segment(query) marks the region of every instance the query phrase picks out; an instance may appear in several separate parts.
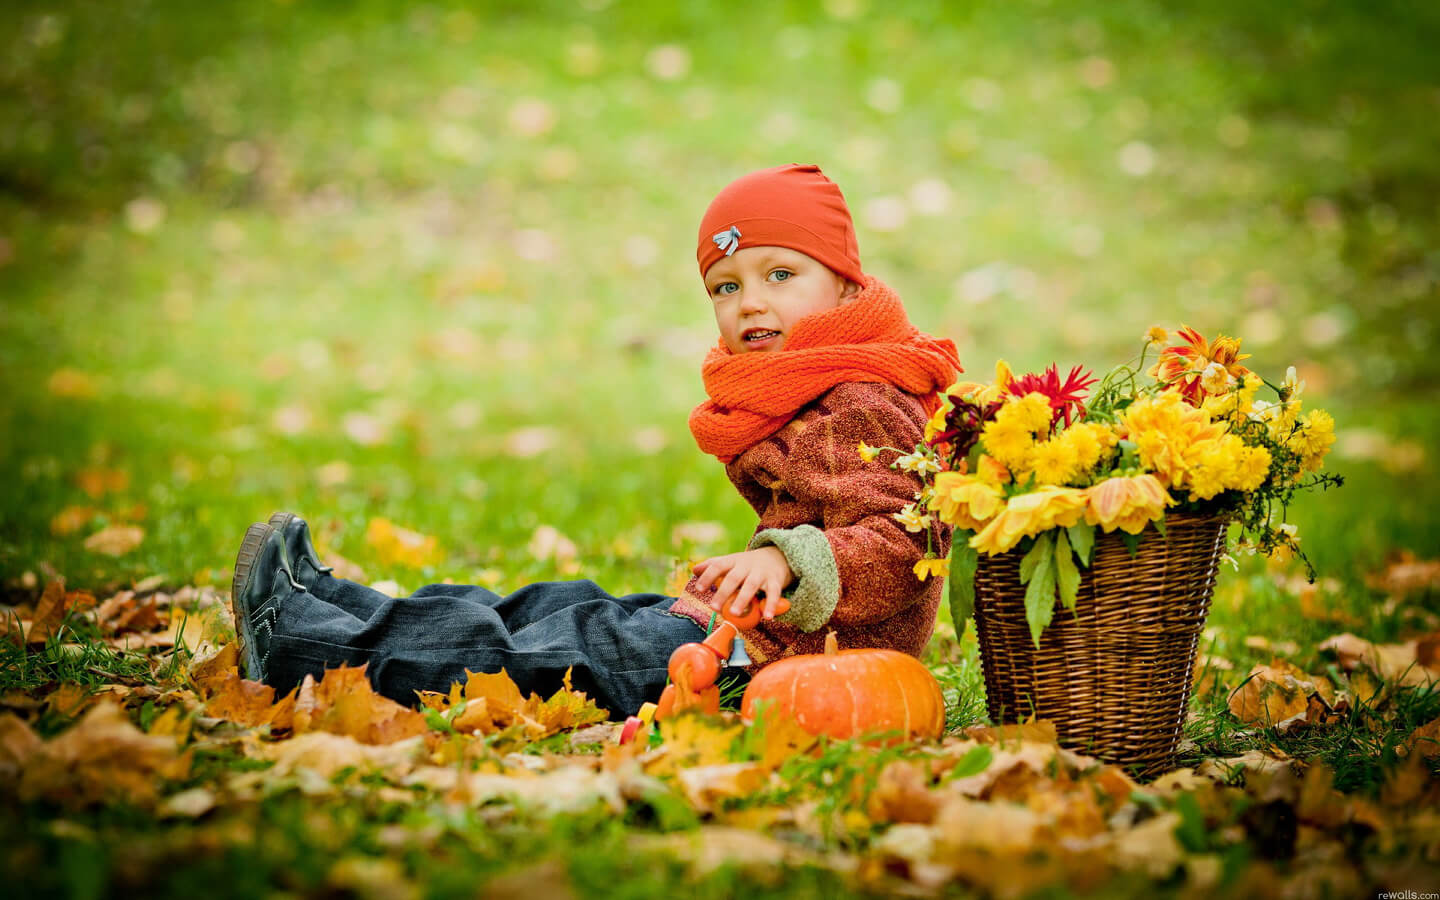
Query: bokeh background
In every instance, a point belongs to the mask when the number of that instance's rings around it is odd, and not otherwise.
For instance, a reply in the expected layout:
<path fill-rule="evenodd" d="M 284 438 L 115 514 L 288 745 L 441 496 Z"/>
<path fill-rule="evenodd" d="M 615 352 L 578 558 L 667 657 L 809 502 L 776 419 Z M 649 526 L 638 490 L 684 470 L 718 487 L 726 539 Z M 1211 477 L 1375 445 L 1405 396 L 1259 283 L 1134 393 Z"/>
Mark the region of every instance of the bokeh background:
<path fill-rule="evenodd" d="M 954 339 L 971 374 L 988 377 L 997 356 L 1023 371 L 1055 361 L 1104 369 L 1133 357 L 1151 324 L 1234 334 L 1272 382 L 1296 365 L 1310 404 L 1330 408 L 1341 425 L 1332 467 L 1350 482 L 1289 512 L 1336 602 L 1364 611 L 1363 576 L 1397 551 L 1436 555 L 1436 331 L 1440 278 L 1440 5 L 1391 1 L 1270 5 L 1235 0 L 938 2 L 351 2 L 18 2 L 0 10 L 0 569 L 12 591 L 59 572 L 81 587 L 162 575 L 172 583 L 224 583 L 246 525 L 280 508 L 313 520 L 325 549 L 404 589 L 448 577 L 507 589 L 537 578 L 592 577 L 615 592 L 662 589 L 678 561 L 741 547 L 754 518 L 688 436 L 684 418 L 703 396 L 697 367 L 715 332 L 694 264 L 695 225 L 713 193 L 746 170 L 788 162 L 817 162 L 846 190 L 868 270 L 897 287 L 919 327 Z M 1234 578 L 1226 620 L 1294 604 L 1255 563 Z M 369 528 L 381 517 L 435 540 L 420 554 L 386 553 Z M 134 548 L 86 546 L 87 536 L 126 523 L 143 529 Z"/>

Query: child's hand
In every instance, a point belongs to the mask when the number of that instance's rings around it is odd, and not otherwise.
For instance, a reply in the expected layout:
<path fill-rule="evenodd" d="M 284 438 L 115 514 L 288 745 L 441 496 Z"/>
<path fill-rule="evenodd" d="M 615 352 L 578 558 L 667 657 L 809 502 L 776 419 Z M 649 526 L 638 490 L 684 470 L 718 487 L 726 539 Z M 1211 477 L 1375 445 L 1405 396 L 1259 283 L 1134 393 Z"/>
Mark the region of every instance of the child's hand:
<path fill-rule="evenodd" d="M 757 594 L 763 594 L 765 598 L 762 614 L 763 619 L 773 619 L 781 602 L 782 591 L 793 581 L 795 576 L 782 552 L 773 546 L 710 558 L 699 562 L 691 571 L 700 578 L 696 586 L 703 591 L 718 582 L 716 593 L 709 604 L 718 612 L 728 603 L 732 615 L 745 615 Z"/>

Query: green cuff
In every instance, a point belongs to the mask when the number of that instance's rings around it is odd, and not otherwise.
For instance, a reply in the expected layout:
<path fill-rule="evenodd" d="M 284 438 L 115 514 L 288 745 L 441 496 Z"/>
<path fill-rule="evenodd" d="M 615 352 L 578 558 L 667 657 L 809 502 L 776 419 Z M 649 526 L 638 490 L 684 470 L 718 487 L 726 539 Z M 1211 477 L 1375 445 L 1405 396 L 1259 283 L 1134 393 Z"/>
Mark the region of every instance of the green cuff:
<path fill-rule="evenodd" d="M 828 622 L 840 598 L 840 577 L 834 556 L 824 532 L 811 525 L 801 525 L 791 529 L 767 529 L 756 534 L 749 543 L 748 550 L 773 545 L 783 553 L 798 582 L 788 594 L 792 607 L 786 612 L 775 620 L 790 624 L 806 632 L 814 632 Z"/>

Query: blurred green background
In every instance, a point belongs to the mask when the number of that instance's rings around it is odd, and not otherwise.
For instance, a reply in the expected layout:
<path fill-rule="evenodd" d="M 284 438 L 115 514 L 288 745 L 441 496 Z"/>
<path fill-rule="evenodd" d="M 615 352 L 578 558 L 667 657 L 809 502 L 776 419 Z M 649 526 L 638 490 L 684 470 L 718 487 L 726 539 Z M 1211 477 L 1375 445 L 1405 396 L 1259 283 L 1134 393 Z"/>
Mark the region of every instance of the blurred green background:
<path fill-rule="evenodd" d="M 818 162 L 847 192 L 867 269 L 899 289 L 917 326 L 954 339 L 971 374 L 987 379 L 998 356 L 1020 370 L 1079 362 L 1103 370 L 1132 356 L 1152 323 L 1234 334 L 1272 382 L 1292 363 L 1341 427 L 1331 467 L 1350 483 L 1289 513 L 1338 602 L 1364 608 L 1362 577 L 1394 552 L 1440 553 L 1433 471 L 1440 232 L 1440 6 L 1422 3 L 1068 2 L 500 2 L 496 3 L 132 2 L 8 3 L 0 14 L 0 305 L 0 580 L 14 591 L 57 571 L 77 586 L 119 584 L 159 572 L 173 583 L 224 582 L 245 526 L 279 508 L 300 511 L 318 527 L 324 547 L 407 589 L 446 577 L 509 589 L 536 578 L 591 577 L 615 592 L 662 589 L 677 560 L 740 548 L 754 521 L 717 464 L 694 448 L 684 418 L 703 396 L 697 367 L 715 332 L 694 264 L 695 226 L 713 193 L 746 170 L 789 162 Z M 377 515 L 436 538 L 442 555 L 425 568 L 387 561 L 363 537 Z M 115 557 L 85 549 L 87 535 L 123 522 L 145 529 L 139 547 Z M 1218 619 L 1251 615 L 1237 599 Z"/>

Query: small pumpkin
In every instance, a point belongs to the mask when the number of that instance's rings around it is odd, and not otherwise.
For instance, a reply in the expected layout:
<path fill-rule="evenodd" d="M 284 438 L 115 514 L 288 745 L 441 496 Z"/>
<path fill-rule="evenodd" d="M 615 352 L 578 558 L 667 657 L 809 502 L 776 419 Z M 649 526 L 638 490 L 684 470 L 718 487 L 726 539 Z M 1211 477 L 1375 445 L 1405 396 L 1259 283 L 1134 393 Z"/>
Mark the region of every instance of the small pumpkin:
<path fill-rule="evenodd" d="M 794 656 L 765 666 L 750 682 L 742 699 L 741 716 L 748 723 L 754 720 L 756 704 L 764 701 L 771 713 L 792 717 L 801 727 L 812 734 L 848 739 L 881 732 L 901 732 L 905 737 L 936 738 L 943 733 L 945 718 L 944 700 L 938 682 L 920 660 L 895 650 L 877 649 L 839 650 L 833 631 L 826 638 L 825 653 Z"/>

